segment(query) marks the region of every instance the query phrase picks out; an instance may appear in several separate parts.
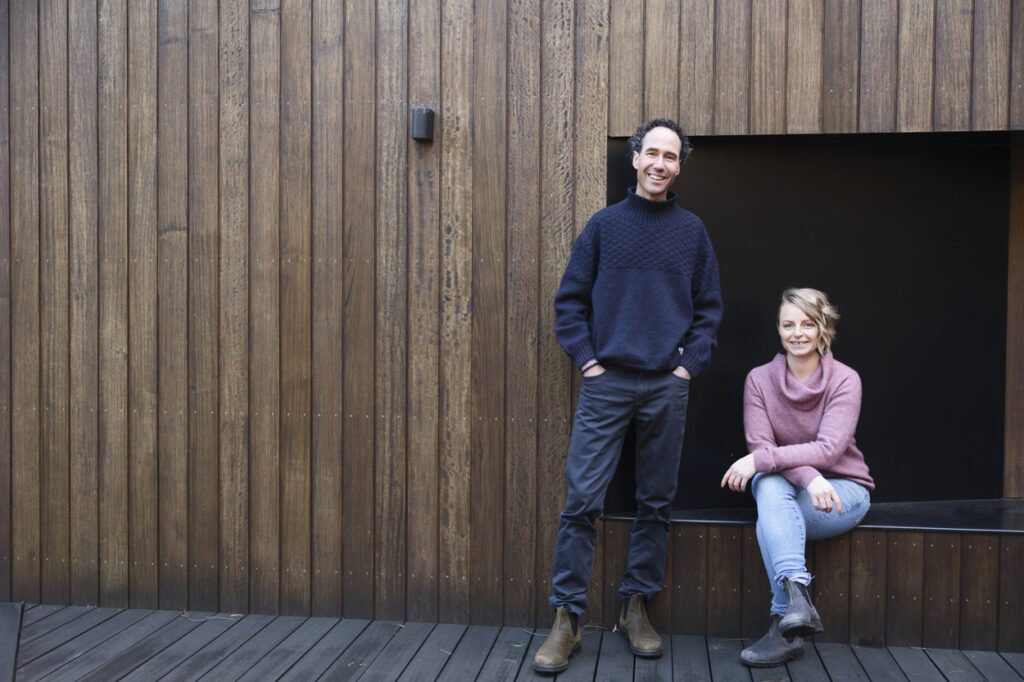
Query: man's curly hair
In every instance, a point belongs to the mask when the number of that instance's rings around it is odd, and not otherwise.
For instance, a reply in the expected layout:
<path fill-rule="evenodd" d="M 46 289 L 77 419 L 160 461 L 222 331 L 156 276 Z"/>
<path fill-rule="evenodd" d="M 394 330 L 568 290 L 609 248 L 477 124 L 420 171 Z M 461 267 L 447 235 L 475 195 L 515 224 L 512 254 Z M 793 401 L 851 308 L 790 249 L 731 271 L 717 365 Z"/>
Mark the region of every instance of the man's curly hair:
<path fill-rule="evenodd" d="M 668 118 L 658 118 L 647 121 L 641 124 L 629 139 L 630 154 L 641 152 L 644 137 L 654 128 L 659 127 L 664 127 L 669 129 L 676 133 L 681 141 L 680 164 L 685 163 L 693 150 L 692 144 L 680 125 Z"/>

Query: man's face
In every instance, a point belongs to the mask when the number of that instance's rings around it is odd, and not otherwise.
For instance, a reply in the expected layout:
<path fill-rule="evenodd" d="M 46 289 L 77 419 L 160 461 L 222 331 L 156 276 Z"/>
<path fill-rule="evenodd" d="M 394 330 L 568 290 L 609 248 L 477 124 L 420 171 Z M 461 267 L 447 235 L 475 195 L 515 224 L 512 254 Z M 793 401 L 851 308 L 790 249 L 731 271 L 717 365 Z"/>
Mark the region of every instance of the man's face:
<path fill-rule="evenodd" d="M 633 165 L 637 172 L 637 183 L 636 194 L 650 200 L 660 201 L 666 199 L 668 191 L 681 169 L 680 157 L 681 149 L 681 140 L 675 132 L 666 127 L 655 127 L 647 133 L 643 139 L 641 151 L 633 154 Z"/>

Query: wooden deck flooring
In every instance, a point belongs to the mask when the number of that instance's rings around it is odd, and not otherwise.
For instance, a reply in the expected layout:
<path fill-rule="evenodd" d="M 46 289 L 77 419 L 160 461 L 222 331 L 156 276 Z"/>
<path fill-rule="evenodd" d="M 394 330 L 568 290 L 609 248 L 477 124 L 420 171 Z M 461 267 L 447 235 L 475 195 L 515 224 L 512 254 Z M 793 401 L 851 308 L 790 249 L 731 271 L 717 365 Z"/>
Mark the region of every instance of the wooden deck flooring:
<path fill-rule="evenodd" d="M 566 673 L 556 677 L 535 675 L 529 664 L 545 633 L 520 628 L 322 618 L 282 617 L 39 605 L 26 605 L 22 620 L 16 680 L 79 680 L 151 682 L 157 680 L 280 680 L 469 681 L 556 679 L 562 682 L 581 680 L 635 681 L 672 680 L 734 681 L 799 680 L 1024 680 L 1024 654 L 905 648 L 874 649 L 822 643 L 808 644 L 805 657 L 783 668 L 750 671 L 737 663 L 743 640 L 676 635 L 666 639 L 667 653 L 659 660 L 634 659 L 620 634 L 589 628 L 584 633 L 584 647 Z"/>

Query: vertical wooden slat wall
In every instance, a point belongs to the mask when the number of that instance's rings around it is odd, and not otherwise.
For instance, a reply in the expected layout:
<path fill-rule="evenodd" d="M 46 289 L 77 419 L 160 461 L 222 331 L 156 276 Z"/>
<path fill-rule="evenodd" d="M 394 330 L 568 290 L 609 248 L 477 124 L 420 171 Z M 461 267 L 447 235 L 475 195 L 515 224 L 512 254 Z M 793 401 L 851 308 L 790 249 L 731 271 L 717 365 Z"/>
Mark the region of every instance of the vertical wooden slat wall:
<path fill-rule="evenodd" d="M 259 0 L 11 1 L 0 8 L 0 517 L 0 599 L 518 624 L 544 622 L 574 394 L 572 368 L 555 341 L 551 301 L 575 236 L 604 201 L 607 136 L 628 136 L 644 116 L 674 115 L 694 134 L 739 134 L 1024 129 L 1024 3 L 995 0 L 560 0 L 550 1 Z M 927 568 L 932 536 L 880 534 L 822 550 L 818 562 L 839 568 L 849 585 L 823 587 L 821 598 L 853 640 L 952 641 L 952 632 L 921 631 L 921 593 L 950 581 Z M 750 532 L 675 528 L 668 599 L 699 610 L 661 609 L 653 617 L 680 630 L 755 633 L 758 614 L 749 601 L 767 596 L 751 573 L 758 564 Z M 592 619 L 610 622 L 621 558 L 601 544 L 595 562 Z M 1021 496 L 1021 441 L 1012 394 L 1007 401 L 1007 496 Z M 419 105 L 436 111 L 433 142 L 411 140 L 409 111 Z M 1020 278 L 1020 197 L 1011 210 L 1010 282 Z M 694 563 L 691 547 L 702 557 L 736 553 L 735 576 Z M 1021 304 L 1011 284 L 1008 350 L 1020 347 Z M 926 568 L 904 573 L 878 563 L 878 549 Z M 897 603 L 879 611 L 864 606 L 865 590 Z M 606 523 L 599 536 L 617 546 L 623 531 Z M 961 625 L 991 616 L 959 608 Z M 1016 543 L 998 545 L 1016 562 Z M 969 570 L 989 570 L 987 554 Z"/>

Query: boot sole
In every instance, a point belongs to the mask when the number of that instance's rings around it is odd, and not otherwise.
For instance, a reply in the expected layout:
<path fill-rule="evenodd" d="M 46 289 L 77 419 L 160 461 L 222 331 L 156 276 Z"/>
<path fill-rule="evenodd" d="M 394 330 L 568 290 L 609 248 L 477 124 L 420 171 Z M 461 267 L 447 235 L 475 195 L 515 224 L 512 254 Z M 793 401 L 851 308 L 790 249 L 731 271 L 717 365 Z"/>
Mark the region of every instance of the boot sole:
<path fill-rule="evenodd" d="M 536 672 L 550 674 L 555 674 L 563 672 L 567 669 L 571 658 L 579 652 L 582 646 L 582 642 L 578 642 L 570 652 L 567 659 L 564 663 L 550 666 L 541 665 L 534 662 L 532 667 Z"/>
<path fill-rule="evenodd" d="M 769 668 L 781 666 L 790 661 L 800 658 L 804 655 L 804 648 L 792 652 L 788 655 L 776 661 L 756 662 L 749 662 L 741 657 L 740 660 L 742 664 L 748 667 L 761 668 Z"/>
<path fill-rule="evenodd" d="M 824 629 L 820 621 L 819 622 L 803 623 L 799 623 L 784 627 L 780 624 L 779 630 L 783 636 L 788 638 L 797 637 L 806 638 L 814 635 L 823 633 Z"/>

